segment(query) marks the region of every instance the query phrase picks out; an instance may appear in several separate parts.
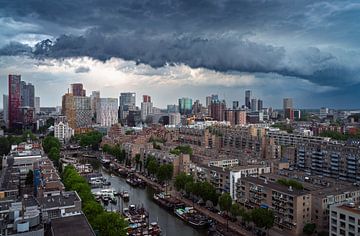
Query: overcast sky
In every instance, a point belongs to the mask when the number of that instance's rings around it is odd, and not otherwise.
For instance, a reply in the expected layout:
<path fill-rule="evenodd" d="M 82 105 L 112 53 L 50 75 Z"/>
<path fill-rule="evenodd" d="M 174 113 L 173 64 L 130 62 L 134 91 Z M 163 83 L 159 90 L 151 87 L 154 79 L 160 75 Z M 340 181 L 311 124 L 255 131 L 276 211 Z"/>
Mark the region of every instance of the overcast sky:
<path fill-rule="evenodd" d="M 212 1 L 206 0 L 140 0 L 102 0 L 23 1 L 10 0 L 1 2 L 0 15 L 0 94 L 7 93 L 7 77 L 9 73 L 21 74 L 23 79 L 34 84 L 42 106 L 61 105 L 61 98 L 71 83 L 82 82 L 87 91 L 100 90 L 102 97 L 118 97 L 120 92 L 133 91 L 137 93 L 138 105 L 142 94 L 150 94 L 156 107 L 177 103 L 178 97 L 187 96 L 204 101 L 206 95 L 217 94 L 228 101 L 237 100 L 244 104 L 244 90 L 252 89 L 254 97 L 264 99 L 264 106 L 281 107 L 283 97 L 293 97 L 295 107 L 316 108 L 323 106 L 338 108 L 360 108 L 360 26 L 360 1 L 268 0 L 216 0 Z M 0 101 L 2 107 L 2 95 Z"/>

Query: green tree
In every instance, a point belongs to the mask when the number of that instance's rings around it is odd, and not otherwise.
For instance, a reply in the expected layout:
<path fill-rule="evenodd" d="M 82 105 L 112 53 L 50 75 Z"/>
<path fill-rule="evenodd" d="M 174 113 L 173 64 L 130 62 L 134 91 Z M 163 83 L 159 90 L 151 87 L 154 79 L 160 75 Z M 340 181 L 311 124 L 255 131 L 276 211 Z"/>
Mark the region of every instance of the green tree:
<path fill-rule="evenodd" d="M 135 169 L 137 170 L 139 166 L 140 162 L 141 155 L 140 154 L 136 154 L 134 159 L 135 159 L 136 166 Z"/>
<path fill-rule="evenodd" d="M 190 175 L 186 175 L 188 174 L 181 172 L 183 173 L 179 173 L 175 178 L 175 180 L 174 185 L 177 190 L 177 191 L 184 190 L 185 190 L 185 187 L 186 183 L 191 182 L 193 182 L 193 177 Z"/>
<path fill-rule="evenodd" d="M 98 215 L 95 219 L 95 228 L 99 230 L 100 235 L 105 236 L 114 236 L 118 235 L 123 236 L 127 235 L 126 229 L 127 225 L 124 220 L 121 219 L 117 213 L 111 212 L 103 212 L 102 214 Z"/>
<path fill-rule="evenodd" d="M 188 182 L 185 184 L 185 188 L 184 188 L 186 193 L 188 194 L 192 194 L 193 193 L 195 188 L 194 183 L 195 182 Z"/>
<path fill-rule="evenodd" d="M 0 137 L 0 156 L 2 157 L 4 155 L 8 155 L 8 154 L 10 151 L 11 146 L 9 141 L 8 138 L 4 137 Z"/>
<path fill-rule="evenodd" d="M 58 139 L 52 136 L 47 136 L 43 141 L 42 146 L 43 144 L 43 148 L 45 152 L 45 153 L 49 153 L 50 149 L 54 147 L 58 149 L 59 151 L 61 147 L 61 145 Z"/>
<path fill-rule="evenodd" d="M 56 166 L 59 166 L 60 154 L 60 150 L 56 147 L 51 147 L 50 152 L 49 150 L 48 157 L 51 158 L 49 159 L 53 161 Z"/>
<path fill-rule="evenodd" d="M 159 166 L 156 160 L 152 159 L 148 162 L 147 169 L 148 173 L 151 175 L 155 175 L 157 173 Z"/>
<path fill-rule="evenodd" d="M 261 208 L 256 208 L 251 211 L 251 217 L 256 226 L 260 228 L 264 228 L 266 230 L 270 229 L 274 224 L 274 219 L 275 219 L 273 211 L 267 209 Z"/>
<path fill-rule="evenodd" d="M 29 170 L 26 176 L 25 185 L 27 185 L 32 186 L 33 184 L 34 178 L 33 171 L 31 170 Z"/>
<path fill-rule="evenodd" d="M 235 203 L 233 203 L 230 208 L 230 213 L 232 217 L 236 218 L 236 217 L 241 215 L 241 206 L 240 208 L 239 204 Z"/>
<path fill-rule="evenodd" d="M 311 235 L 315 232 L 316 226 L 316 224 L 314 223 L 307 223 L 303 228 L 303 233 L 307 235 Z"/>
<path fill-rule="evenodd" d="M 223 193 L 219 198 L 219 204 L 221 211 L 225 211 L 229 212 L 230 209 L 232 204 L 232 199 L 229 193 Z"/>

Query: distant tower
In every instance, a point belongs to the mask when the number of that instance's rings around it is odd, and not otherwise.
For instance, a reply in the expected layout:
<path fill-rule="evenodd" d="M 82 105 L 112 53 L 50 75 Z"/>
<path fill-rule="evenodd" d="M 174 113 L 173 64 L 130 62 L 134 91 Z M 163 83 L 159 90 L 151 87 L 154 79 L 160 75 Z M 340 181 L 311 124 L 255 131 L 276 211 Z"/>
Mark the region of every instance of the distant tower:
<path fill-rule="evenodd" d="M 246 90 L 245 93 L 245 106 L 249 109 L 251 109 L 251 90 Z"/>

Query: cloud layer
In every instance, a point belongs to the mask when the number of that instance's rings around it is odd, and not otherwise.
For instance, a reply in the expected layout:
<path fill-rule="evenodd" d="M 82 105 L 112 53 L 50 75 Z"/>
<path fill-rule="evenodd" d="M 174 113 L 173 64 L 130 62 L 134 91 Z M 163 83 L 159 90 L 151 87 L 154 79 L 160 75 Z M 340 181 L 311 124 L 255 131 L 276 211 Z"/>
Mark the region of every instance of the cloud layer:
<path fill-rule="evenodd" d="M 292 91 L 301 92 L 304 86 L 316 86 L 314 96 L 323 96 L 331 91 L 346 95 L 349 87 L 358 87 L 360 82 L 360 53 L 359 46 L 360 30 L 357 22 L 360 17 L 360 4 L 355 1 L 313 1 L 309 0 L 289 1 L 276 0 L 270 1 L 240 1 L 222 0 L 216 1 L 204 0 L 198 1 L 184 0 L 132 1 L 134 0 L 92 1 L 34 1 L 30 0 L 25 2 L 9 1 L 4 2 L 0 11 L 0 23 L 3 27 L 0 33 L 0 56 L 27 56 L 43 62 L 53 59 L 64 60 L 87 57 L 106 62 L 114 58 L 120 58 L 139 65 L 149 65 L 155 69 L 170 68 L 179 80 L 190 75 L 177 73 L 179 67 L 186 66 L 195 74 L 197 68 L 209 70 L 227 76 L 219 76 L 208 84 L 201 83 L 204 79 L 199 75 L 192 83 L 198 87 L 215 86 L 229 87 L 233 85 L 254 86 L 252 78 L 261 79 L 265 83 L 275 77 L 280 77 L 283 84 L 299 84 L 299 88 L 291 86 Z M 88 64 L 82 64 L 72 70 L 79 75 L 93 72 Z M 173 79 L 169 76 L 160 83 L 172 83 Z M 146 73 L 154 73 L 153 69 L 146 69 Z M 307 95 L 303 91 L 304 101 Z M 283 87 L 278 83 L 279 89 Z"/>

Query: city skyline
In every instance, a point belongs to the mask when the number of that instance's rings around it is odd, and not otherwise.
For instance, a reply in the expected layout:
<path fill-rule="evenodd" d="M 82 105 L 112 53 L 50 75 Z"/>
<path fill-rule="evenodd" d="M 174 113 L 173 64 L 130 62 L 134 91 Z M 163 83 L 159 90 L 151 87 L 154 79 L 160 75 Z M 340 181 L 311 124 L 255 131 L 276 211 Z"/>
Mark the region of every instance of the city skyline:
<path fill-rule="evenodd" d="M 42 106 L 59 106 L 61 94 L 68 89 L 68 84 L 79 82 L 84 84 L 89 91 L 99 90 L 108 97 L 117 97 L 123 91 L 133 91 L 140 95 L 149 94 L 158 106 L 163 107 L 183 96 L 203 100 L 206 95 L 215 93 L 229 101 L 240 100 L 245 90 L 250 89 L 265 101 L 265 106 L 281 107 L 283 97 L 293 97 L 298 107 L 309 108 L 329 107 L 334 108 L 359 108 L 360 104 L 355 98 L 360 87 L 360 68 L 357 20 L 360 4 L 355 1 L 312 2 L 303 0 L 295 3 L 268 1 L 255 2 L 245 1 L 233 2 L 229 1 L 193 3 L 184 1 L 130 2 L 111 2 L 103 6 L 99 0 L 86 5 L 79 1 L 64 4 L 53 2 L 40 3 L 32 0 L 20 5 L 13 1 L 4 1 L 0 14 L 0 24 L 2 28 L 0 35 L 0 93 L 5 94 L 7 74 L 21 74 L 23 78 L 38 87 L 37 96 L 42 97 Z"/>

